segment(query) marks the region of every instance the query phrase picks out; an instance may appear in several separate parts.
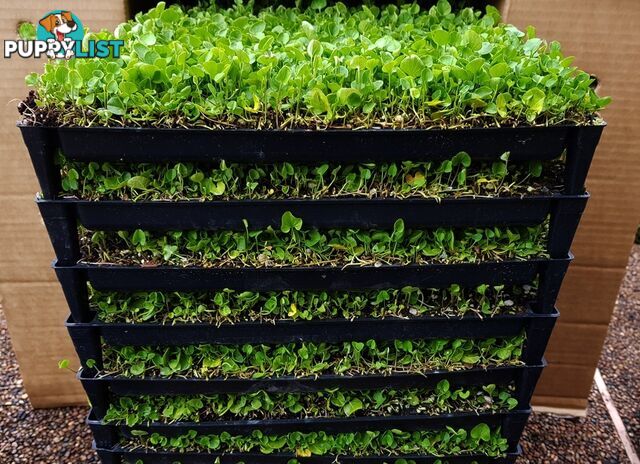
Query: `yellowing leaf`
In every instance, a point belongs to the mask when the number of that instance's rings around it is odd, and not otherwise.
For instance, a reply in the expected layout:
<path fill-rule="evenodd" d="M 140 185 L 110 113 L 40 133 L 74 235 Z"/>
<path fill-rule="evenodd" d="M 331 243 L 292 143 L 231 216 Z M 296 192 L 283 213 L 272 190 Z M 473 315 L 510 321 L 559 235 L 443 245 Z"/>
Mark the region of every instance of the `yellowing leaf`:
<path fill-rule="evenodd" d="M 313 88 L 310 93 L 309 101 L 311 108 L 315 113 L 320 114 L 326 113 L 327 115 L 331 115 L 331 106 L 329 102 L 327 97 L 322 90 L 318 88 Z"/>
<path fill-rule="evenodd" d="M 295 317 L 298 313 L 297 305 L 294 303 L 293 302 L 290 306 L 290 311 L 289 309 L 288 316 L 291 317 Z"/>
<path fill-rule="evenodd" d="M 538 114 L 543 111 L 546 96 L 544 92 L 537 88 L 532 88 L 524 94 L 522 98 L 524 103 L 527 105 L 530 110 L 536 114 Z"/>
<path fill-rule="evenodd" d="M 253 107 L 244 107 L 245 110 L 251 113 L 256 113 L 260 111 L 261 105 L 260 99 L 254 94 L 253 97 Z"/>

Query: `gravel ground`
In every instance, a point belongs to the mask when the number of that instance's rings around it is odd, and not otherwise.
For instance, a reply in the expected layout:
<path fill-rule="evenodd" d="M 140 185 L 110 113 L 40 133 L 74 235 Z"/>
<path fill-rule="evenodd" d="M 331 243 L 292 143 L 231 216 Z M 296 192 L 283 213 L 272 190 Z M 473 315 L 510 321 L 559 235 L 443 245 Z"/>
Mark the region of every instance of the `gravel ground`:
<path fill-rule="evenodd" d="M 99 462 L 91 448 L 91 434 L 83 423 L 88 410 L 82 407 L 36 410 L 32 408 L 25 393 L 15 357 L 10 344 L 4 314 L 0 308 L 0 464 L 91 464 Z"/>
<path fill-rule="evenodd" d="M 602 399 L 594 386 L 591 393 L 588 417 L 579 419 L 564 419 L 553 415 L 535 414 L 528 425 L 523 438 L 524 456 L 518 462 L 524 464 L 560 463 L 573 464 L 625 464 L 630 463 L 619 440 Z M 605 382 L 637 451 L 640 452 L 640 405 L 637 400 L 637 396 L 640 391 L 640 351 L 637 346 L 640 336 L 640 253 L 640 245 L 635 245 L 630 257 L 626 275 L 622 285 L 599 366 Z"/>
<path fill-rule="evenodd" d="M 589 409 L 587 418 L 564 418 L 548 414 L 533 414 L 528 424 L 522 441 L 523 451 L 523 457 L 518 460 L 518 464 L 630 464 L 608 414 L 604 404 L 595 387 L 591 392 Z"/>
<path fill-rule="evenodd" d="M 48 410 L 33 410 L 23 389 L 14 355 L 11 349 L 4 316 L 0 308 L 0 464 L 93 464 L 99 462 L 90 448 L 91 436 L 84 424 L 87 408 L 64 408 Z M 534 414 L 527 428 L 522 442 L 526 457 L 520 459 L 518 464 L 625 464 L 629 463 L 599 394 L 594 388 L 591 394 L 588 418 L 565 418 L 544 414 Z M 640 407 L 636 397 L 640 389 L 639 351 L 634 341 L 640 340 L 640 316 L 637 310 L 640 306 L 640 246 L 635 246 L 631 257 L 629 268 L 619 299 L 600 367 L 610 392 L 636 446 L 640 451 Z"/>
<path fill-rule="evenodd" d="M 610 326 L 608 339 L 601 359 L 600 366 L 603 377 L 616 406 L 623 420 L 636 450 L 640 453 L 640 405 L 637 400 L 640 392 L 640 350 L 637 345 L 640 340 L 640 245 L 636 245 L 634 249 L 629 262 L 627 273 L 618 298 L 618 309 L 614 314 L 612 325 Z"/>

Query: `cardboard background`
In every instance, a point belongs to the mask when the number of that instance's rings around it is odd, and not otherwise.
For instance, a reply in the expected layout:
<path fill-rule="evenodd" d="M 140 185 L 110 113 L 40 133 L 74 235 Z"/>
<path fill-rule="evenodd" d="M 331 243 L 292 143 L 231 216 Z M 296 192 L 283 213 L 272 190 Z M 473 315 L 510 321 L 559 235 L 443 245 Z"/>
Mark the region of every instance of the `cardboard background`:
<path fill-rule="evenodd" d="M 588 182 L 592 197 L 573 246 L 576 260 L 570 269 L 558 303 L 562 316 L 547 353 L 550 366 L 544 373 L 535 398 L 536 405 L 580 413 L 584 411 L 599 355 L 640 215 L 637 178 L 640 173 L 640 164 L 635 161 L 635 148 L 640 141 L 638 109 L 640 78 L 634 69 L 640 61 L 640 2 L 632 0 L 503 0 L 500 5 L 506 20 L 522 28 L 534 23 L 543 38 L 560 41 L 566 53 L 577 56 L 576 64 L 599 77 L 601 94 L 613 96 L 614 102 L 604 115 L 609 124 L 595 158 Z M 86 403 L 81 387 L 72 374 L 57 369 L 59 359 L 76 359 L 63 324 L 68 311 L 54 275 L 49 267 L 53 253 L 33 200 L 38 187 L 18 131 L 14 126 L 17 115 L 13 99 L 26 95 L 23 76 L 41 66 L 36 60 L 0 60 L 0 141 L 0 168 L 5 175 L 0 186 L 0 295 L 28 394 L 35 408 Z M 46 11 L 63 6 L 73 11 L 92 29 L 111 27 L 125 18 L 125 0 L 68 0 L 64 6 L 55 1 L 5 0 L 0 8 L 0 38 L 14 38 L 19 20 L 35 21 Z"/>
<path fill-rule="evenodd" d="M 3 175 L 0 185 L 0 300 L 7 318 L 11 340 L 19 362 L 25 388 L 34 407 L 49 407 L 72 404 L 87 404 L 80 384 L 72 373 L 58 369 L 58 361 L 62 359 L 74 360 L 71 365 L 77 365 L 74 350 L 63 324 L 68 312 L 63 296 L 50 265 L 54 255 L 34 201 L 34 195 L 39 189 L 29 158 L 15 123 L 18 118 L 15 99 L 27 96 L 24 75 L 41 68 L 42 64 L 39 60 L 15 58 L 0 59 L 0 169 Z M 125 0 L 68 0 L 64 2 L 47 0 L 3 0 L 0 9 L 0 39 L 17 39 L 17 26 L 21 21 L 37 22 L 44 14 L 53 9 L 66 8 L 72 11 L 91 29 L 112 28 L 125 18 Z"/>

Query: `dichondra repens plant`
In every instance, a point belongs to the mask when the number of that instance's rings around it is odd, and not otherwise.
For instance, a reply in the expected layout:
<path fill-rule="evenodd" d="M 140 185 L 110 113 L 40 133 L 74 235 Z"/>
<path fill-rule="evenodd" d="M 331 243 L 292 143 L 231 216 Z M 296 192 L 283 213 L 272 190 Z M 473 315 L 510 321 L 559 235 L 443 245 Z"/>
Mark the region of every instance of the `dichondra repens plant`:
<path fill-rule="evenodd" d="M 123 54 L 120 58 L 63 60 L 47 63 L 43 74 L 31 74 L 26 81 L 37 90 L 36 100 L 20 107 L 26 122 L 71 125 L 202 126 L 219 128 L 368 127 L 422 127 L 439 126 L 590 123 L 609 100 L 595 95 L 590 75 L 571 66 L 571 59 L 563 56 L 557 43 L 544 43 L 531 27 L 524 33 L 513 26 L 501 23 L 498 11 L 490 6 L 484 14 L 467 8 L 455 14 L 446 0 L 426 10 L 416 3 L 404 5 L 346 7 L 341 2 L 327 7 L 325 0 L 315 0 L 309 8 L 268 7 L 255 11 L 251 5 L 239 3 L 227 9 L 214 5 L 185 10 L 178 6 L 166 7 L 164 3 L 109 32 L 94 33 L 87 38 L 124 40 Z"/>
<path fill-rule="evenodd" d="M 104 373 L 129 377 L 168 377 L 183 376 L 199 378 L 231 377 L 253 379 L 281 376 L 352 375 L 402 373 L 421 373 L 435 369 L 459 370 L 471 367 L 498 365 L 519 365 L 525 336 L 506 338 L 470 339 L 402 340 L 387 342 L 378 342 L 371 340 L 365 342 L 321 343 L 304 342 L 276 345 L 192 345 L 180 347 L 104 347 Z"/>
<path fill-rule="evenodd" d="M 394 289 L 342 292 L 306 291 L 255 292 L 227 289 L 211 292 L 165 292 L 151 291 L 130 293 L 91 291 L 90 303 L 101 321 L 108 323 L 116 322 L 139 323 L 192 323 L 201 322 L 219 325 L 227 323 L 290 320 L 342 319 L 398 317 L 402 318 L 436 316 L 462 317 L 467 314 L 474 314 L 490 317 L 501 314 L 516 314 L 525 311 L 527 303 L 535 298 L 535 290 L 531 285 L 507 287 L 503 285 L 493 286 L 484 284 L 471 289 L 452 284 L 446 289 L 421 289 L 413 287 Z"/>
<path fill-rule="evenodd" d="M 439 162 L 366 163 L 341 165 L 323 163 L 314 165 L 293 164 L 286 162 L 272 165 L 244 164 L 220 162 L 213 166 L 194 163 L 129 164 L 121 163 L 73 162 L 60 155 L 57 163 L 61 166 L 63 195 L 89 199 L 158 200 L 189 200 L 311 198 L 361 197 L 368 198 L 408 198 L 485 197 L 547 194 L 560 191 L 562 167 L 561 160 L 547 163 L 533 162 L 525 164 L 509 163 L 508 153 L 492 163 L 473 162 L 468 153 L 460 152 L 450 159 Z"/>
<path fill-rule="evenodd" d="M 421 414 L 426 415 L 435 415 L 453 412 L 493 412 L 511 410 L 519 404 L 511 394 L 512 390 L 508 387 L 499 387 L 493 384 L 476 387 L 454 387 L 446 380 L 442 380 L 433 388 L 394 389 L 390 388 L 366 391 L 345 391 L 337 389 L 314 392 L 271 393 L 264 391 L 241 394 L 216 394 L 212 395 L 123 397 L 115 398 L 105 417 L 106 422 L 132 426 L 157 422 L 165 423 L 252 419 L 313 418 Z"/>
<path fill-rule="evenodd" d="M 93 263 L 132 263 L 144 265 L 164 264 L 186 266 L 293 266 L 316 265 L 326 266 L 441 263 L 474 262 L 491 260 L 520 259 L 546 256 L 547 224 L 525 227 L 406 230 L 402 219 L 396 220 L 392 230 L 333 229 L 325 231 L 314 229 L 303 229 L 303 221 L 287 211 L 282 215 L 280 229 L 249 230 L 245 220 L 245 231 L 179 231 L 167 233 L 152 233 L 144 230 L 112 232 L 98 231 L 92 233 L 81 228 L 81 237 L 84 260 Z"/>
<path fill-rule="evenodd" d="M 300 457 L 308 457 L 314 455 L 350 455 L 354 456 L 373 455 L 410 455 L 419 454 L 437 456 L 444 456 L 450 454 L 467 454 L 474 453 L 497 457 L 508 449 L 507 441 L 501 435 L 499 429 L 492 430 L 488 425 L 481 423 L 469 430 L 449 428 L 443 430 L 410 432 L 398 430 L 329 434 L 325 432 L 292 432 L 280 435 L 268 435 L 256 430 L 248 435 L 234 435 L 224 432 L 218 435 L 198 434 L 195 430 L 176 437 L 168 437 L 155 433 L 148 435 L 140 430 L 137 437 L 128 443 L 129 447 L 142 446 L 153 449 L 187 451 L 194 450 L 218 452 L 232 452 L 291 453 Z"/>
<path fill-rule="evenodd" d="M 51 60 L 41 74 L 31 74 L 26 80 L 35 90 L 20 107 L 25 123 L 89 127 L 106 126 L 167 127 L 226 129 L 412 129 L 600 123 L 597 113 L 610 101 L 595 94 L 592 77 L 573 67 L 558 45 L 538 39 L 533 28 L 522 31 L 501 22 L 497 9 L 453 11 L 447 0 L 426 8 L 417 4 L 352 6 L 315 0 L 307 7 L 267 6 L 258 10 L 253 3 L 239 0 L 229 9 L 212 3 L 189 9 L 162 4 L 109 32 L 99 32 L 86 37 L 124 40 L 121 58 Z M 265 391 L 258 381 L 252 392 L 137 396 L 110 395 L 104 422 L 133 428 L 120 443 L 128 450 L 140 448 L 174 451 L 289 453 L 293 457 L 334 456 L 481 455 L 497 457 L 509 450 L 500 428 L 478 423 L 473 413 L 504 413 L 520 406 L 521 384 L 466 384 L 475 372 L 465 372 L 464 386 L 452 386 L 447 379 L 430 386 L 352 391 L 342 388 L 313 391 Z M 261 200 L 341 198 L 434 198 L 491 197 L 562 193 L 563 159 L 510 163 L 508 152 L 493 161 L 479 161 L 463 151 L 441 160 L 332 164 L 319 159 L 304 163 L 248 164 L 220 161 L 217 153 L 199 162 L 103 163 L 72 160 L 58 154 L 63 196 L 91 200 Z M 101 265 L 234 267 L 369 266 L 448 264 L 547 258 L 548 224 L 452 228 L 409 228 L 407 217 L 389 223 L 384 231 L 359 228 L 315 229 L 287 210 L 273 227 L 254 228 L 246 219 L 228 230 L 79 230 L 82 262 Z M 126 346 L 102 344 L 102 358 L 83 362 L 100 379 L 281 380 L 291 385 L 325 376 L 414 376 L 506 366 L 522 366 L 527 333 L 520 329 L 498 336 L 467 334 L 445 339 L 410 339 L 374 340 L 359 333 L 341 343 L 300 340 L 294 343 L 194 344 L 183 346 Z M 286 290 L 254 292 L 219 289 L 197 292 L 145 291 L 136 292 L 90 291 L 90 308 L 101 323 L 199 323 L 219 325 L 247 322 L 269 323 L 283 321 L 401 317 L 522 315 L 536 291 L 526 285 L 450 285 L 440 288 L 381 288 L 335 292 Z M 241 421 L 434 415 L 470 412 L 471 426 L 428 430 L 390 430 L 263 433 L 254 429 L 241 435 L 189 432 L 168 437 L 135 429 L 150 423 Z"/>

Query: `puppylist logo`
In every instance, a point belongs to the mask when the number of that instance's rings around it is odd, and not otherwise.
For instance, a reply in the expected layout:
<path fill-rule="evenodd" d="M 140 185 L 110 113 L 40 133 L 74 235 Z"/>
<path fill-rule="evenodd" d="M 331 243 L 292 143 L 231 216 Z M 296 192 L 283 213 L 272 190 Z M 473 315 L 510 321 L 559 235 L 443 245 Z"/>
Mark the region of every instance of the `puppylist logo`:
<path fill-rule="evenodd" d="M 4 58 L 10 58 L 16 54 L 23 58 L 39 58 L 44 55 L 50 58 L 69 59 L 73 57 L 78 58 L 106 58 L 111 56 L 115 58 L 119 58 L 121 49 L 124 44 L 123 40 L 85 40 L 85 33 L 83 25 L 79 18 L 69 10 L 54 10 L 41 17 L 36 27 L 35 40 L 4 40 Z"/>

